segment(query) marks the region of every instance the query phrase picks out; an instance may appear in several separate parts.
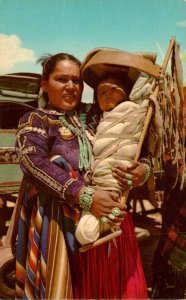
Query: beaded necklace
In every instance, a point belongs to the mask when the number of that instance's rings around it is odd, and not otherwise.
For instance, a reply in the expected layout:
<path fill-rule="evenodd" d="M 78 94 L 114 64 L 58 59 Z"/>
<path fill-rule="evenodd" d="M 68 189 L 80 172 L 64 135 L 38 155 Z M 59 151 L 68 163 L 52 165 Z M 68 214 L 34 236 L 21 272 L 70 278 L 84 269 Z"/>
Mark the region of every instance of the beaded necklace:
<path fill-rule="evenodd" d="M 85 125 L 86 120 L 86 116 L 85 114 L 81 114 L 79 118 L 77 114 L 71 115 L 73 114 L 68 114 L 66 113 L 71 121 L 72 125 L 68 123 L 65 117 L 65 112 L 63 115 L 59 117 L 59 119 L 64 125 L 66 127 L 78 138 L 79 148 L 80 153 L 79 160 L 79 166 L 78 166 L 80 170 L 83 170 L 83 167 L 86 171 L 90 166 L 92 157 L 92 148 L 87 136 L 86 131 L 86 123 Z"/>

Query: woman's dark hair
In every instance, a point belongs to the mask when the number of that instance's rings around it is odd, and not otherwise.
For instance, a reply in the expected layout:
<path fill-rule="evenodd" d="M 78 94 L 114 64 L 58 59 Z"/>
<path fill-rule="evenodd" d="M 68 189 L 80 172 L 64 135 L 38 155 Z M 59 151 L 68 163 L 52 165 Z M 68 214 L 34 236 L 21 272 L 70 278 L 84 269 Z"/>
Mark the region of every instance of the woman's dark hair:
<path fill-rule="evenodd" d="M 74 56 L 67 53 L 57 53 L 59 54 L 52 55 L 50 54 L 44 55 L 37 60 L 37 63 L 41 63 L 43 69 L 42 73 L 43 79 L 48 80 L 51 73 L 59 62 L 63 60 L 66 60 L 74 62 L 76 65 L 80 67 L 81 66 L 81 62 L 75 57 Z"/>
<path fill-rule="evenodd" d="M 43 69 L 42 72 L 42 78 L 47 81 L 48 81 L 50 75 L 55 68 L 57 64 L 61 61 L 70 61 L 74 62 L 79 68 L 81 66 L 81 62 L 75 57 L 74 56 L 67 53 L 59 53 L 54 55 L 48 54 L 41 56 L 37 61 L 37 63 L 41 63 Z M 48 96 L 49 95 L 45 92 L 43 90 L 39 98 L 39 107 L 46 107 L 49 101 Z M 83 86 L 83 82 L 82 80 L 82 84 Z"/>

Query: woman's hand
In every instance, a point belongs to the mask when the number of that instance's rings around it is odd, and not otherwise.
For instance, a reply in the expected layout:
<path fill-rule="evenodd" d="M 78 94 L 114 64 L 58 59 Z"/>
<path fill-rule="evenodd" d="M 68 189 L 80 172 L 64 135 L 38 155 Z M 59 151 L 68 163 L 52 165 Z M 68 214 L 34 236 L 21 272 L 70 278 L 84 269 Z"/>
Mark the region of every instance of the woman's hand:
<path fill-rule="evenodd" d="M 117 180 L 119 184 L 123 189 L 130 188 L 130 189 L 143 183 L 146 178 L 146 169 L 145 165 L 139 162 L 135 161 L 134 161 L 127 167 L 126 167 L 123 165 L 117 165 L 112 168 L 113 176 Z"/>
<path fill-rule="evenodd" d="M 92 214 L 101 219 L 103 218 L 101 217 L 106 217 L 105 221 L 112 226 L 118 224 L 119 224 L 123 221 L 126 214 L 126 206 L 120 203 L 119 201 L 119 197 L 116 193 L 112 192 L 99 190 L 95 190 L 94 196 L 93 198 L 93 202 L 90 210 Z M 115 209 L 114 211 L 118 212 L 117 216 L 113 214 L 113 209 Z M 118 209 L 114 208 L 119 208 L 119 211 Z"/>

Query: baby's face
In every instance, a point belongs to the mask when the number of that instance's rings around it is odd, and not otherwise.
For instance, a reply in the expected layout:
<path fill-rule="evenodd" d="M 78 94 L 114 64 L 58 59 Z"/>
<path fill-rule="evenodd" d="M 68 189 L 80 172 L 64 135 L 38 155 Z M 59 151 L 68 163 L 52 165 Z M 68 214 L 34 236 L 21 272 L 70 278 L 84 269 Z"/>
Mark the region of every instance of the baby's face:
<path fill-rule="evenodd" d="M 117 106 L 120 102 L 124 101 L 127 97 L 125 91 L 124 86 L 121 82 L 117 80 L 113 77 L 110 77 L 100 82 L 97 89 L 97 98 L 99 106 L 102 111 L 108 111 L 112 109 Z"/>

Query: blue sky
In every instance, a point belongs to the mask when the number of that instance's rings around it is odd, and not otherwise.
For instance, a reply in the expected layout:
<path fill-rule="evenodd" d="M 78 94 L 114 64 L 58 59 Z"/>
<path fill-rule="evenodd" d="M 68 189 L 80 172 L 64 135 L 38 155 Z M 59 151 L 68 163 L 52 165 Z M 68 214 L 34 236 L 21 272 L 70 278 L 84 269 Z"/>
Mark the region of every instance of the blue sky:
<path fill-rule="evenodd" d="M 186 84 L 186 0 L 0 0 L 0 74 L 23 71 L 26 72 L 41 72 L 41 67 L 34 62 L 43 54 L 48 53 L 54 54 L 60 52 L 67 52 L 72 54 L 82 60 L 87 52 L 96 47 L 109 47 L 121 49 L 125 51 L 148 51 L 157 53 L 157 63 L 162 63 L 167 48 L 171 37 L 175 36 L 176 40 L 180 45 L 180 52 L 183 65 L 184 75 L 184 81 Z M 90 96 L 87 91 L 86 97 Z"/>

